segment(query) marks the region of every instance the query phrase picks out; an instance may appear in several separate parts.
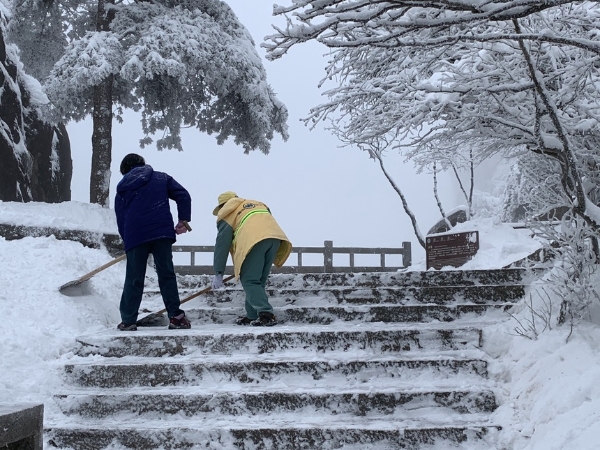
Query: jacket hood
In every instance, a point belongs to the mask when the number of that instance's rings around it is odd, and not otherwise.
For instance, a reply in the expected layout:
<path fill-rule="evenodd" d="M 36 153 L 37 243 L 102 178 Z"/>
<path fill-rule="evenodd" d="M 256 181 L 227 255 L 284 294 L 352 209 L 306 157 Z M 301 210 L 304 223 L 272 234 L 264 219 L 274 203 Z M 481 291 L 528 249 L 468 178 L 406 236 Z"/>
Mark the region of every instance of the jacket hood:
<path fill-rule="evenodd" d="M 119 193 L 131 190 L 135 190 L 138 189 L 144 185 L 147 184 L 151 177 L 153 172 L 153 168 L 149 165 L 145 165 L 143 166 L 135 167 L 128 172 L 117 185 L 117 192 Z"/>
<path fill-rule="evenodd" d="M 235 197 L 227 201 L 223 206 L 218 212 L 217 217 L 217 221 L 221 219 L 237 209 L 240 204 L 241 203 L 246 201 L 246 199 Z"/>

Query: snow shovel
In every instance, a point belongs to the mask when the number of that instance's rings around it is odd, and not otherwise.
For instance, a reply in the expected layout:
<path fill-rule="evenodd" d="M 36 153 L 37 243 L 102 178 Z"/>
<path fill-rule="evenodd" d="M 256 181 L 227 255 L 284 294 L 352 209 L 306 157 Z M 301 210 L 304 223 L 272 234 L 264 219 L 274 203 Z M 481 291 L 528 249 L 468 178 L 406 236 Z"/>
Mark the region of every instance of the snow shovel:
<path fill-rule="evenodd" d="M 161 310 L 150 314 L 140 319 L 136 323 L 137 326 L 143 326 L 147 325 L 152 321 L 162 316 L 166 312 L 166 308 Z M 191 295 L 180 301 L 180 304 L 183 304 L 195 298 L 212 290 L 212 286 L 210 286 L 198 292 Z M 224 283 L 229 281 L 235 277 L 232 275 L 223 280 Z"/>
<path fill-rule="evenodd" d="M 60 286 L 59 290 L 63 295 L 72 296 L 78 296 L 85 295 L 89 289 L 84 289 L 86 288 L 81 285 L 98 273 L 107 268 L 117 263 L 126 259 L 127 255 L 124 254 L 105 264 L 73 281 L 70 281 Z"/>
<path fill-rule="evenodd" d="M 85 282 L 101 271 L 117 263 L 126 259 L 126 254 L 124 254 L 107 263 L 75 280 L 66 283 L 59 288 L 59 291 L 63 294 L 69 296 L 81 296 L 89 293 L 89 289 L 81 285 Z M 192 229 L 187 221 L 183 221 L 183 224 L 190 233 Z"/>

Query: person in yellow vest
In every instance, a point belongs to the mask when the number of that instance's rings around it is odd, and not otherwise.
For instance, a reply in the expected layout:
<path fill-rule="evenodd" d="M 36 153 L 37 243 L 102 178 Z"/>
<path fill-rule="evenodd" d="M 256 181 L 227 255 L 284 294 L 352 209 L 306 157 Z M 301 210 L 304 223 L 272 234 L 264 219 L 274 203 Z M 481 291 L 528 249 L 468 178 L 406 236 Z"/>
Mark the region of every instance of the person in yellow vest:
<path fill-rule="evenodd" d="M 292 244 L 278 224 L 265 204 L 259 201 L 240 198 L 235 192 L 228 191 L 218 195 L 218 204 L 213 211 L 213 215 L 217 216 L 217 234 L 215 246 L 213 266 L 215 273 L 212 283 L 213 290 L 223 288 L 223 277 L 229 253 L 232 257 L 235 277 L 241 281 L 246 296 L 245 303 L 246 315 L 235 320 L 238 325 L 273 326 L 277 323 L 272 307 L 269 302 L 265 287 L 272 266 L 281 267 L 286 261 L 292 250 Z"/>

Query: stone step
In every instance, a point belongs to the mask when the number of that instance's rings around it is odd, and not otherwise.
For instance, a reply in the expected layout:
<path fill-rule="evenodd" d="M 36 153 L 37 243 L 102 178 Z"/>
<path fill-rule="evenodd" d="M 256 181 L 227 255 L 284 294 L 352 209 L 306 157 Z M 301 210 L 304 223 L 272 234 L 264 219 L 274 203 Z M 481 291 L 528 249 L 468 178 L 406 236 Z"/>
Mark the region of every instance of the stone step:
<path fill-rule="evenodd" d="M 438 287 L 389 287 L 352 289 L 348 288 L 284 289 L 266 288 L 270 303 L 275 307 L 279 307 L 291 304 L 302 306 L 353 304 L 360 304 L 437 305 L 449 305 L 465 303 L 482 304 L 514 302 L 523 297 L 525 293 L 525 286 L 520 285 L 481 286 L 459 287 L 454 286 Z M 243 304 L 245 297 L 244 291 L 241 287 L 229 287 L 221 290 L 209 291 L 200 297 L 207 305 L 216 307 L 221 304 L 234 302 Z M 145 294 L 145 299 L 156 297 L 160 301 L 160 293 L 156 290 L 147 287 Z M 179 296 L 183 299 L 197 292 L 190 290 L 181 290 Z"/>
<path fill-rule="evenodd" d="M 55 395 L 55 400 L 64 414 L 69 416 L 78 415 L 86 419 L 102 419 L 118 415 L 124 421 L 126 415 L 134 416 L 160 414 L 164 420 L 169 416 L 190 417 L 197 419 L 210 419 L 211 415 L 228 416 L 279 415 L 289 413 L 312 416 L 325 414 L 359 416 L 392 415 L 396 421 L 400 415 L 414 417 L 419 410 L 429 413 L 432 408 L 447 408 L 462 414 L 473 413 L 493 412 L 497 407 L 494 393 L 489 390 L 445 390 L 428 388 L 424 390 L 414 389 L 403 391 L 396 389 L 385 391 L 362 390 L 331 392 L 299 390 L 293 392 L 272 390 L 251 393 L 245 392 L 191 393 L 167 392 L 158 393 L 136 392 L 113 394 L 74 394 Z"/>
<path fill-rule="evenodd" d="M 428 305 L 416 305 L 408 306 L 388 305 L 348 307 L 327 306 L 317 307 L 301 307 L 297 306 L 279 307 L 273 307 L 279 325 L 286 324 L 315 324 L 326 325 L 338 322 L 367 323 L 375 322 L 388 323 L 410 323 L 451 322 L 468 315 L 483 315 L 493 311 L 503 312 L 515 305 L 511 303 L 490 305 L 463 304 L 450 306 Z M 240 302 L 240 307 L 235 308 L 231 307 L 187 309 L 186 313 L 194 325 L 199 326 L 206 324 L 234 324 L 237 318 L 245 314 Z M 154 322 L 158 326 L 167 325 L 166 319 Z"/>
<path fill-rule="evenodd" d="M 292 288 L 301 289 L 327 286 L 364 287 L 370 288 L 395 286 L 399 287 L 438 286 L 506 285 L 529 284 L 540 271 L 535 269 L 516 269 L 489 270 L 407 271 L 376 273 L 343 273 L 279 274 L 271 274 L 267 285 L 272 288 Z M 188 276 L 178 276 L 178 281 L 181 287 L 195 289 L 209 286 L 213 276 Z M 230 284 L 234 284 L 233 280 Z"/>
<path fill-rule="evenodd" d="M 404 382 L 432 382 L 462 377 L 474 385 L 487 376 L 487 361 L 478 358 L 442 356 L 349 359 L 334 355 L 337 359 L 308 358 L 300 354 L 294 359 L 255 359 L 231 357 L 224 361 L 222 357 L 174 357 L 167 360 L 163 358 L 144 358 L 144 363 L 138 358 L 105 358 L 100 362 L 66 364 L 64 368 L 64 379 L 67 384 L 91 388 L 120 388 L 174 386 L 191 386 L 211 389 L 216 385 L 227 385 L 228 390 L 245 390 L 251 387 L 272 388 L 274 384 L 304 388 L 329 388 L 333 391 L 341 386 L 348 390 L 356 386 L 375 385 L 380 389 L 397 387 Z"/>
<path fill-rule="evenodd" d="M 152 422 L 144 421 L 138 425 L 113 423 L 107 425 L 97 424 L 54 427 L 50 425 L 44 430 L 50 445 L 55 447 L 94 450 L 117 448 L 140 450 L 160 449 L 164 450 L 181 449 L 218 449 L 269 450 L 277 449 L 294 450 L 320 449 L 369 450 L 416 450 L 444 442 L 453 448 L 474 450 L 493 449 L 488 442 L 493 441 L 500 427 L 492 425 L 479 415 L 457 423 L 409 420 L 398 423 L 384 419 L 357 418 L 344 420 L 330 417 L 300 418 L 295 417 L 289 420 L 267 420 L 258 416 L 243 423 L 228 423 L 220 418 L 210 421 L 178 421 L 177 425 L 159 420 Z"/>
<path fill-rule="evenodd" d="M 485 325 L 506 318 L 505 310 L 522 298 L 534 277 L 532 272 L 517 269 L 497 271 L 446 271 L 340 274 L 271 275 L 267 289 L 279 323 L 271 328 L 234 326 L 233 321 L 244 313 L 244 293 L 239 283 L 227 283 L 227 289 L 206 293 L 183 306 L 192 322 L 192 330 L 167 330 L 165 317 L 135 332 L 123 333 L 115 329 L 79 337 L 75 356 L 64 367 L 63 390 L 48 403 L 46 440 L 55 447 L 82 449 L 242 449 L 247 450 L 278 449 L 411 450 L 441 448 L 468 450 L 494 450 L 499 427 L 489 420 L 496 408 L 495 385 L 488 377 L 487 355 L 479 350 Z M 178 277 L 182 299 L 210 285 L 211 277 Z M 151 286 L 146 291 L 144 307 L 151 312 L 164 308 L 160 296 L 152 297 Z"/>
<path fill-rule="evenodd" d="M 115 330 L 77 338 L 81 346 L 76 351 L 77 355 L 84 356 L 92 354 L 113 357 L 135 356 L 152 357 L 184 355 L 262 355 L 287 351 L 301 351 L 305 354 L 320 354 L 339 351 L 349 352 L 360 352 L 364 355 L 385 354 L 398 354 L 411 351 L 439 351 L 472 349 L 480 346 L 482 333 L 481 329 L 474 326 L 446 326 L 442 324 L 423 326 L 390 325 L 373 323 L 365 330 L 366 324 L 361 322 L 352 324 L 318 325 L 305 326 L 279 325 L 272 327 L 232 326 L 203 325 L 187 330 L 172 330 L 149 327 L 138 328 L 137 332 L 122 332 Z"/>

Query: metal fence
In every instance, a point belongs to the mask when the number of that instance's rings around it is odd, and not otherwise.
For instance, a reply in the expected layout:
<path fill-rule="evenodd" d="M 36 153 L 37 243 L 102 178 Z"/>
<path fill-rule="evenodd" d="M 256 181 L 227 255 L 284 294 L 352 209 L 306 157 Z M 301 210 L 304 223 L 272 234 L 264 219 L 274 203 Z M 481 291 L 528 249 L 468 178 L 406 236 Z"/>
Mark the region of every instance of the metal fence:
<path fill-rule="evenodd" d="M 325 241 L 323 247 L 293 247 L 291 255 L 286 264 L 280 268 L 273 267 L 271 273 L 347 273 L 370 272 L 383 272 L 394 271 L 411 266 L 411 242 L 403 242 L 401 248 L 369 248 L 347 247 L 333 247 L 333 241 Z M 180 246 L 174 245 L 173 253 L 189 253 L 189 264 L 175 266 L 176 273 L 183 275 L 206 275 L 214 273 L 212 265 L 196 265 L 196 253 L 214 253 L 214 246 Z M 355 266 L 355 255 L 379 255 L 379 264 L 372 266 Z M 312 265 L 307 266 L 303 264 L 303 257 L 307 254 L 323 254 L 323 264 L 318 266 Z M 388 266 L 385 258 L 389 255 L 402 255 L 402 266 Z M 334 258 L 335 254 L 348 255 L 348 265 L 334 265 Z M 233 274 L 233 266 L 227 266 L 226 273 Z M 297 258 L 295 266 L 293 259 L 294 254 Z"/>

